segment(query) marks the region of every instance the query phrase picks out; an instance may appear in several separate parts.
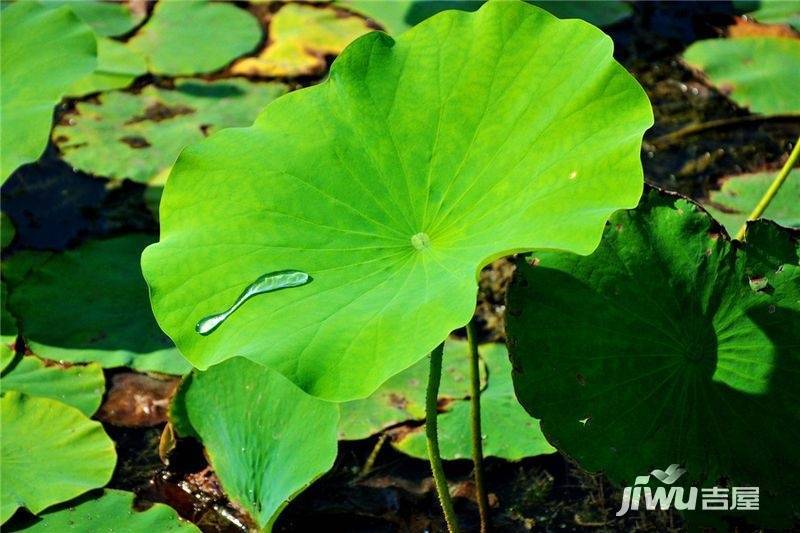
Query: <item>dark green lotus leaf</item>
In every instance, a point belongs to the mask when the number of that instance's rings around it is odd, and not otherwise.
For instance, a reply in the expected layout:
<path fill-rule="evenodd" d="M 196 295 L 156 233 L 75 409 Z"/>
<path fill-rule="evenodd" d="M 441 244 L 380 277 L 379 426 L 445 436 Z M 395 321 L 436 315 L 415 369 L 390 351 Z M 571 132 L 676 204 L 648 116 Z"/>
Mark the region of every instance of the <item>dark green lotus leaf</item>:
<path fill-rule="evenodd" d="M 368 398 L 341 404 L 341 416 L 339 424 L 339 439 L 350 440 L 364 439 L 389 427 L 410 420 L 423 420 L 425 416 L 425 401 L 429 367 L 429 361 L 424 359 L 388 380 Z M 469 370 L 470 354 L 467 341 L 448 339 L 445 344 L 443 359 L 442 379 L 439 391 L 439 400 L 446 402 L 464 399 L 470 395 L 470 385 Z M 482 361 L 480 366 L 482 386 L 485 385 L 485 366 Z"/>
<path fill-rule="evenodd" d="M 200 532 L 196 526 L 180 518 L 175 510 L 164 504 L 156 503 L 141 511 L 134 503 L 135 497 L 133 493 L 117 490 L 107 489 L 98 494 L 91 493 L 70 502 L 56 506 L 42 513 L 35 519 L 18 524 L 11 524 L 9 531 L 24 531 L 28 533 L 53 532 L 79 532 L 83 533 L 98 532 L 143 533 Z"/>
<path fill-rule="evenodd" d="M 57 254 L 16 254 L 4 263 L 4 274 L 10 285 L 9 310 L 24 326 L 22 333 L 32 351 L 41 357 L 72 362 L 97 362 L 104 367 L 129 366 L 137 370 L 181 374 L 190 367 L 155 323 L 148 301 L 147 290 L 139 269 L 139 257 L 144 247 L 153 242 L 153 238 L 143 234 L 130 234 L 121 237 L 87 242 L 77 249 Z"/>
<path fill-rule="evenodd" d="M 513 461 L 528 457 L 555 452 L 554 448 L 546 441 L 539 427 L 539 423 L 531 418 L 520 405 L 515 396 L 511 375 L 511 368 L 506 347 L 501 344 L 485 344 L 480 347 L 479 352 L 488 369 L 488 384 L 481 394 L 481 424 L 484 456 L 494 456 Z M 456 401 L 448 412 L 439 415 L 439 437 L 441 454 L 444 459 L 462 459 L 471 457 L 471 414 L 469 401 Z M 424 425 L 406 434 L 398 441 L 393 442 L 393 446 L 404 453 L 423 459 L 428 458 Z"/>
<path fill-rule="evenodd" d="M 800 71 L 800 39 L 771 37 L 743 37 L 730 39 L 715 39 L 699 41 L 691 45 L 684 53 L 684 60 L 690 65 L 703 71 L 713 83 L 739 105 L 748 108 L 755 113 L 769 114 L 795 112 L 800 112 Z"/>
<path fill-rule="evenodd" d="M 800 31 L 800 1 L 796 0 L 734 0 L 734 5 L 740 13 L 743 13 L 759 22 L 769 24 L 787 24 L 792 26 L 796 30 Z"/>
<path fill-rule="evenodd" d="M 149 20 L 127 44 L 134 51 L 145 57 L 151 72 L 173 76 L 212 72 L 220 69 L 236 58 L 255 49 L 261 40 L 262 32 L 257 19 L 247 11 L 229 3 L 196 0 L 192 1 L 167 1 L 157 3 Z"/>
<path fill-rule="evenodd" d="M 758 173 L 734 176 L 724 179 L 720 190 L 711 192 L 708 201 L 704 205 L 717 221 L 723 224 L 730 235 L 735 235 L 744 223 L 750 213 L 768 189 L 775 177 L 775 172 Z M 793 170 L 762 216 L 786 227 L 800 227 L 800 170 Z"/>
<path fill-rule="evenodd" d="M 116 461 L 114 442 L 105 434 L 100 423 L 89 419 L 77 409 L 52 399 L 29 396 L 14 391 L 4 392 L 0 401 L 0 423 L 3 441 L 0 450 L 0 523 L 5 522 L 21 506 L 36 514 L 50 506 L 78 496 L 92 489 L 103 486 L 110 480 Z"/>
<path fill-rule="evenodd" d="M 451 11 L 434 16 L 394 40 L 378 31 L 355 40 L 334 63 L 327 82 L 286 95 L 269 105 L 251 128 L 225 130 L 183 151 L 170 176 L 161 208 L 161 242 L 145 251 L 142 262 L 157 319 L 190 362 L 202 368 L 238 354 L 279 370 L 308 392 L 328 399 L 351 400 L 366 397 L 392 376 L 414 364 L 474 314 L 477 273 L 484 264 L 515 251 L 546 247 L 589 253 L 596 245 L 606 217 L 617 208 L 634 205 L 643 185 L 639 153 L 642 133 L 652 122 L 651 108 L 639 84 L 613 59 L 611 39 L 583 21 L 561 21 L 538 8 L 518 2 L 490 2 L 475 13 Z M 199 336 L 194 327 L 199 320 L 227 309 L 250 283 L 266 273 L 289 269 L 310 273 L 311 284 L 252 298 L 211 335 Z"/>
<path fill-rule="evenodd" d="M 614 482 L 631 486 L 635 477 L 677 463 L 688 471 L 679 481 L 686 486 L 711 485 L 727 480 L 727 486 L 760 486 L 762 510 L 776 517 L 797 511 L 800 428 L 796 380 L 800 367 L 800 270 L 797 260 L 797 241 L 773 223 L 752 224 L 753 236 L 742 249 L 734 245 L 707 214 L 691 201 L 650 190 L 637 209 L 614 214 L 599 248 L 588 258 L 562 252 L 536 253 L 529 263 L 521 261 L 508 294 L 507 330 L 514 369 L 513 377 L 518 399 L 534 417 L 540 418 L 544 433 L 553 444 L 588 470 L 603 470 Z"/>
<path fill-rule="evenodd" d="M 337 405 L 309 396 L 277 372 L 242 358 L 234 358 L 201 372 L 196 372 L 186 378 L 173 402 L 171 417 L 179 434 L 197 435 L 204 444 L 208 458 L 227 495 L 249 513 L 260 528 L 269 531 L 278 514 L 291 499 L 332 466 L 337 452 L 336 430 L 339 416 Z"/>
<path fill-rule="evenodd" d="M 147 67 L 143 58 L 122 43 L 108 38 L 97 38 L 97 65 L 94 71 L 84 78 L 74 83 L 67 92 L 72 96 L 79 96 L 102 91 L 124 88 L 130 85 L 134 79 L 147 73 Z"/>
<path fill-rule="evenodd" d="M 13 4 L 2 11 L 0 58 L 2 65 L 2 91 L 0 97 L 2 112 L 0 124 L 3 134 L 0 141 L 0 182 L 4 181 L 18 166 L 38 159 L 47 144 L 55 106 L 73 83 L 91 73 L 96 63 L 96 47 L 94 35 L 89 27 L 81 21 L 67 8 L 50 9 L 36 2 L 22 1 Z"/>
<path fill-rule="evenodd" d="M 1 392 L 16 391 L 29 395 L 53 399 L 76 408 L 87 416 L 93 415 L 101 403 L 105 389 L 105 380 L 101 366 L 96 364 L 80 365 L 66 367 L 45 365 L 42 360 L 34 356 L 23 356 L 0 377 L 0 388 Z"/>
<path fill-rule="evenodd" d="M 0 238 L 1 242 L 0 247 L 5 248 L 9 246 L 13 240 L 16 234 L 16 231 L 12 221 L 4 212 L 0 212 Z"/>
<path fill-rule="evenodd" d="M 82 20 L 92 28 L 97 35 L 107 37 L 123 35 L 130 31 L 146 17 L 146 9 L 132 9 L 132 2 L 111 2 L 104 0 L 46 0 L 45 5 L 49 7 L 56 7 L 67 6 Z"/>
<path fill-rule="evenodd" d="M 465 11 L 474 11 L 484 4 L 483 0 L 407 0 L 385 1 L 363 0 L 336 0 L 336 4 L 354 12 L 359 13 L 377 22 L 391 34 L 397 35 L 428 18 L 444 10 L 455 9 Z M 626 18 L 632 13 L 632 8 L 625 2 L 613 0 L 577 1 L 561 0 L 554 1 L 541 0 L 529 0 L 529 3 L 545 9 L 559 18 L 576 18 L 585 20 L 597 26 L 604 26 Z"/>
<path fill-rule="evenodd" d="M 183 148 L 202 139 L 208 134 L 221 128 L 250 125 L 263 107 L 286 91 L 286 85 L 275 83 L 256 84 L 240 79 L 228 79 L 212 82 L 185 80 L 177 83 L 174 91 L 148 86 L 138 94 L 115 92 L 99 95 L 97 103 L 87 102 L 77 103 L 76 114 L 69 117 L 71 123 L 57 126 L 54 130 L 53 137 L 65 160 L 74 167 L 95 175 L 119 179 L 126 178 L 141 182 L 161 181 Z"/>

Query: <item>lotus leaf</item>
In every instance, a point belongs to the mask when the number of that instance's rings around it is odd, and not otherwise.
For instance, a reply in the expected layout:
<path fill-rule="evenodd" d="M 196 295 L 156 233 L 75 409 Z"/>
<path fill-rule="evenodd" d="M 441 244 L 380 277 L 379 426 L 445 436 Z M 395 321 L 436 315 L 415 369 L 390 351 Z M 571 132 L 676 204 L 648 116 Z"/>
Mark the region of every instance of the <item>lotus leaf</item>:
<path fill-rule="evenodd" d="M 4 370 L 12 361 L 15 355 L 15 346 L 18 332 L 16 320 L 9 312 L 7 308 L 7 288 L 4 280 L 0 286 L 1 293 L 0 296 L 0 372 Z"/>
<path fill-rule="evenodd" d="M 515 396 L 511 376 L 511 366 L 505 346 L 501 344 L 485 344 L 479 348 L 481 357 L 485 361 L 488 372 L 488 384 L 481 394 L 481 426 L 483 441 L 483 456 L 494 456 L 513 461 L 528 457 L 555 452 L 554 448 L 547 442 L 541 432 L 538 422 L 532 419 L 520 405 Z M 442 459 L 458 459 L 469 458 L 471 454 L 470 405 L 468 401 L 455 401 L 451 409 L 438 417 L 438 428 Z M 404 434 L 401 439 L 392 443 L 397 449 L 407 454 L 423 459 L 428 458 L 424 425 Z"/>
<path fill-rule="evenodd" d="M 68 500 L 107 483 L 110 479 L 116 462 L 114 443 L 104 432 L 100 423 L 90 420 L 77 409 L 48 398 L 34 397 L 12 391 L 3 393 L 0 403 L 0 420 L 3 440 L 0 452 L 0 523 L 5 522 L 21 506 L 36 514 L 52 505 Z"/>
<path fill-rule="evenodd" d="M 93 31 L 67 8 L 51 9 L 34 2 L 17 2 L 3 10 L 0 20 L 1 32 L 2 91 L 0 95 L 2 138 L 0 142 L 0 183 L 4 182 L 13 171 L 21 165 L 38 159 L 47 144 L 55 106 L 73 83 L 91 73 L 96 63 L 96 46 Z"/>
<path fill-rule="evenodd" d="M 718 191 L 711 192 L 709 200 L 704 207 L 714 216 L 716 220 L 722 223 L 731 235 L 735 235 L 775 178 L 775 172 L 763 172 L 752 174 L 733 176 L 725 179 Z M 800 227 L 800 170 L 793 170 L 762 216 L 787 227 Z"/>
<path fill-rule="evenodd" d="M 269 531 L 279 513 L 292 498 L 332 466 L 337 452 L 336 429 L 339 415 L 337 405 L 309 396 L 277 372 L 242 358 L 234 358 L 201 372 L 196 372 L 187 378 L 173 401 L 172 416 L 182 417 L 174 424 L 179 433 L 196 435 L 202 440 L 209 460 L 228 496 L 244 508 L 261 528 Z"/>
<path fill-rule="evenodd" d="M 164 504 L 156 503 L 144 510 L 138 510 L 134 505 L 135 494 L 119 490 L 106 489 L 99 496 L 91 493 L 77 500 L 57 506 L 39 515 L 36 520 L 19 529 L 12 527 L 10 531 L 23 530 L 27 533 L 50 532 L 67 532 L 71 531 L 88 532 L 102 531 L 128 533 L 143 533 L 200 532 L 198 528 L 189 522 L 183 521 L 173 509 Z"/>
<path fill-rule="evenodd" d="M 4 249 L 10 245 L 16 234 L 16 230 L 11 219 L 4 212 L 0 212 L 0 235 L 1 239 L 0 247 Z"/>
<path fill-rule="evenodd" d="M 221 128 L 250 125 L 264 106 L 286 91 L 286 86 L 276 83 L 256 84 L 244 80 L 229 79 L 212 82 L 186 80 L 177 83 L 174 91 L 148 86 L 138 94 L 112 92 L 98 96 L 98 103 L 84 102 L 76 105 L 77 114 L 71 118 L 73 123 L 55 127 L 53 136 L 65 159 L 74 167 L 96 175 L 119 179 L 126 178 L 141 182 L 151 181 L 166 173 L 185 146 L 203 139 L 207 134 Z"/>
<path fill-rule="evenodd" d="M 696 203 L 650 190 L 637 209 L 614 214 L 599 248 L 587 258 L 564 252 L 536 252 L 530 262 L 520 261 L 508 294 L 508 332 L 516 394 L 530 414 L 539 419 L 549 441 L 590 471 L 601 470 L 620 485 L 632 485 L 636 477 L 677 463 L 687 470 L 679 485 L 706 486 L 727 482 L 727 486 L 760 486 L 762 511 L 776 517 L 797 511 L 800 428 L 795 379 L 800 369 L 800 272 L 796 239 L 773 223 L 753 224 L 743 247 L 732 243 L 721 229 Z"/>
<path fill-rule="evenodd" d="M 796 30 L 800 31 L 800 1 L 796 0 L 734 0 L 734 4 L 737 8 L 741 8 L 748 16 L 753 18 L 762 23 L 773 24 L 789 24 Z"/>
<path fill-rule="evenodd" d="M 397 35 L 424 20 L 444 10 L 455 9 L 466 11 L 474 11 L 484 4 L 483 0 L 406 0 L 386 1 L 364 0 L 336 0 L 337 4 L 350 10 L 368 17 L 384 27 L 389 34 Z M 608 25 L 628 17 L 632 12 L 632 8 L 624 2 L 613 0 L 578 1 L 560 0 L 552 1 L 541 0 L 528 2 L 548 11 L 559 18 L 579 18 L 598 26 Z"/>
<path fill-rule="evenodd" d="M 732 39 L 714 39 L 695 42 L 684 52 L 684 60 L 690 65 L 703 71 L 716 86 L 741 106 L 749 108 L 752 112 L 766 114 L 800 112 L 800 71 L 797 67 L 800 62 L 800 39 L 771 37 L 744 37 Z"/>
<path fill-rule="evenodd" d="M 270 22 L 270 41 L 265 48 L 258 56 L 241 59 L 233 65 L 232 72 L 238 74 L 267 77 L 290 77 L 323 73 L 326 68 L 325 55 L 338 55 L 351 41 L 371 30 L 364 21 L 357 17 L 342 17 L 336 11 L 299 4 L 288 4 L 276 13 Z"/>
<path fill-rule="evenodd" d="M 147 73 L 147 67 L 143 58 L 118 41 L 106 38 L 97 38 L 97 65 L 94 72 L 73 84 L 68 91 L 70 95 L 77 96 L 127 87 L 138 77 Z"/>
<path fill-rule="evenodd" d="M 103 0 L 46 0 L 45 5 L 54 7 L 67 6 L 82 20 L 92 28 L 97 35 L 104 37 L 120 36 L 127 33 L 144 20 L 146 13 L 146 9 L 133 9 L 133 2 L 125 2 L 119 1 L 111 2 Z"/>
<path fill-rule="evenodd" d="M 104 367 L 129 366 L 137 370 L 181 374 L 190 368 L 156 324 L 148 304 L 147 293 L 137 262 L 143 248 L 154 240 L 147 234 L 130 234 L 111 239 L 90 241 L 76 249 L 57 254 L 13 255 L 4 266 L 4 273 L 10 284 L 9 310 L 24 324 L 23 334 L 32 351 L 42 357 L 73 362 L 97 362 Z"/>
<path fill-rule="evenodd" d="M 173 76 L 212 72 L 222 68 L 236 58 L 253 50 L 259 43 L 262 33 L 257 20 L 248 12 L 228 3 L 195 0 L 191 1 L 163 1 L 156 4 L 150 19 L 127 44 L 134 51 L 145 57 L 151 72 Z"/>
<path fill-rule="evenodd" d="M 0 380 L 0 388 L 3 392 L 16 391 L 29 395 L 53 399 L 76 408 L 87 416 L 92 416 L 100 406 L 105 389 L 105 380 L 102 369 L 99 365 L 95 364 L 65 367 L 57 366 L 49 366 L 35 356 L 25 356 L 5 372 Z"/>
<path fill-rule="evenodd" d="M 390 379 L 366 399 L 343 403 L 340 408 L 339 439 L 350 440 L 364 439 L 389 427 L 410 420 L 423 420 L 425 416 L 425 398 L 429 364 L 427 360 L 422 360 Z M 443 358 L 442 380 L 439 391 L 439 402 L 448 402 L 465 398 L 470 394 L 469 368 L 470 352 L 466 341 L 449 339 L 445 344 Z M 485 366 L 482 362 L 480 367 L 482 386 L 485 385 Z"/>
<path fill-rule="evenodd" d="M 187 358 L 200 369 L 238 354 L 277 369 L 311 394 L 342 401 L 367 397 L 390 377 L 414 364 L 474 314 L 478 270 L 500 256 L 541 246 L 588 253 L 597 245 L 605 219 L 617 208 L 635 205 L 643 187 L 639 153 L 642 133 L 652 122 L 652 112 L 642 88 L 612 57 L 612 41 L 584 21 L 562 21 L 535 7 L 517 2 L 491 2 L 475 13 L 451 11 L 431 18 L 394 40 L 380 31 L 359 38 L 334 62 L 328 82 L 286 95 L 269 105 L 251 128 L 225 130 L 184 151 L 172 171 L 161 208 L 161 242 L 145 251 L 142 262 L 157 319 Z M 199 320 L 228 308 L 248 285 L 264 273 L 287 269 L 309 272 L 314 281 L 303 286 L 252 298 L 211 335 L 199 336 L 193 327 Z"/>

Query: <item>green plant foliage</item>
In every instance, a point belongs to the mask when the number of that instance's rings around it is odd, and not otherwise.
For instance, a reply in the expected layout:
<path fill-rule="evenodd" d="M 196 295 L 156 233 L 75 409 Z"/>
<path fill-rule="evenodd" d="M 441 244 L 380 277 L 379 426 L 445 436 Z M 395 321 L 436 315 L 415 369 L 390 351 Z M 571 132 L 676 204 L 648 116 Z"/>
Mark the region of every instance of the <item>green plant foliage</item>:
<path fill-rule="evenodd" d="M 506 347 L 501 344 L 487 344 L 480 347 L 480 354 L 488 369 L 488 384 L 481 394 L 481 424 L 484 456 L 494 456 L 514 461 L 527 457 L 555 452 L 554 448 L 545 440 L 538 423 L 527 414 L 516 399 L 511 378 L 511 368 Z M 438 417 L 441 454 L 443 459 L 462 459 L 471 457 L 470 404 L 467 400 L 455 402 L 451 409 Z M 393 442 L 393 446 L 404 453 L 423 459 L 428 457 L 424 425 L 402 436 L 399 441 Z"/>
<path fill-rule="evenodd" d="M 427 20 L 395 40 L 376 31 L 353 42 L 334 63 L 327 82 L 286 95 L 269 105 L 251 128 L 225 130 L 183 151 L 172 172 L 161 209 L 161 242 L 143 253 L 143 268 L 158 321 L 192 363 L 202 369 L 236 354 L 277 369 L 305 390 L 326 399 L 349 400 L 367 397 L 389 378 L 415 363 L 472 316 L 475 307 L 477 271 L 492 260 L 516 251 L 548 246 L 587 253 L 596 246 L 604 220 L 615 208 L 634 205 L 643 187 L 639 152 L 642 133 L 652 122 L 651 108 L 641 87 L 612 57 L 612 42 L 601 31 L 580 21 L 562 21 L 537 8 L 518 2 L 487 3 L 477 13 L 446 12 Z M 313 283 L 253 298 L 211 335 L 201 336 L 193 329 L 198 320 L 228 307 L 251 281 L 266 273 L 286 269 L 308 272 Z"/>
<path fill-rule="evenodd" d="M 147 73 L 147 67 L 143 58 L 118 41 L 106 38 L 97 38 L 97 65 L 94 72 L 73 84 L 67 92 L 72 96 L 80 96 L 96 92 L 124 88 L 130 85 L 134 79 Z"/>
<path fill-rule="evenodd" d="M 15 345 L 18 333 L 16 320 L 9 312 L 7 308 L 8 293 L 5 281 L 2 281 L 0 288 L 1 291 L 0 296 L 0 371 L 3 371 L 11 362 L 14 358 L 15 352 Z"/>
<path fill-rule="evenodd" d="M 150 19 L 127 44 L 134 51 L 145 57 L 151 72 L 173 76 L 212 72 L 221 69 L 237 57 L 253 50 L 261 40 L 262 32 L 257 20 L 245 10 L 228 3 L 195 0 L 191 1 L 166 1 L 157 3 Z"/>
<path fill-rule="evenodd" d="M 146 10 L 136 10 L 131 8 L 131 2 L 111 2 L 103 0 L 46 0 L 45 5 L 52 7 L 68 6 L 80 19 L 91 27 L 97 35 L 104 37 L 118 36 L 129 32 L 145 18 Z"/>
<path fill-rule="evenodd" d="M 99 95 L 97 103 L 87 102 L 78 103 L 70 124 L 59 125 L 54 130 L 53 137 L 65 160 L 74 167 L 95 175 L 119 179 L 127 178 L 140 182 L 156 182 L 167 173 L 182 149 L 189 144 L 200 141 L 209 133 L 222 128 L 250 125 L 263 107 L 287 91 L 286 86 L 276 83 L 257 84 L 237 79 L 227 79 L 214 82 L 187 80 L 178 82 L 174 91 L 148 86 L 138 94 L 115 92 Z"/>
<path fill-rule="evenodd" d="M 590 471 L 603 470 L 613 482 L 631 486 L 635 477 L 677 462 L 688 471 L 681 481 L 687 485 L 712 485 L 726 478 L 728 486 L 760 486 L 762 511 L 785 516 L 797 509 L 800 427 L 796 398 L 796 377 L 800 369 L 800 270 L 796 240 L 775 224 L 764 222 L 752 226 L 743 249 L 733 245 L 707 213 L 690 201 L 650 190 L 637 209 L 613 215 L 600 247 L 588 258 L 562 252 L 536 253 L 531 265 L 522 260 L 509 290 L 507 327 L 517 396 L 528 411 L 539 419 L 549 441 Z"/>
<path fill-rule="evenodd" d="M 270 24 L 270 39 L 266 47 L 255 57 L 250 57 L 239 60 L 232 67 L 231 71 L 236 74 L 266 77 L 292 77 L 323 73 L 327 67 L 325 56 L 337 55 L 353 40 L 371 30 L 363 19 L 356 17 L 345 17 L 333 10 L 300 4 L 287 4 L 272 17 Z"/>
<path fill-rule="evenodd" d="M 16 234 L 16 231 L 12 221 L 4 212 L 0 212 L 0 241 L 1 239 L 0 247 L 4 249 L 11 244 Z"/>
<path fill-rule="evenodd" d="M 178 433 L 196 435 L 202 440 L 210 462 L 228 496 L 245 509 L 259 526 L 268 531 L 284 506 L 297 494 L 332 466 L 337 452 L 336 428 L 338 421 L 338 406 L 307 395 L 278 373 L 243 358 L 234 358 L 201 372 L 196 372 L 187 378 L 173 401 L 171 415 Z"/>
<path fill-rule="evenodd" d="M 51 9 L 34 2 L 17 2 L 3 10 L 0 20 L 2 76 L 2 91 L 0 95 L 2 137 L 0 141 L 0 184 L 19 166 L 38 159 L 47 144 L 55 106 L 73 83 L 91 73 L 96 63 L 96 47 L 94 35 L 89 27 L 83 23 L 67 8 Z"/>
<path fill-rule="evenodd" d="M 708 201 L 704 206 L 714 217 L 718 221 L 723 224 L 730 235 L 735 235 L 775 178 L 775 172 L 764 172 L 751 174 L 734 176 L 725 179 L 720 189 L 711 193 Z M 762 216 L 786 227 L 800 227 L 800 170 L 792 170 L 780 190 Z"/>
<path fill-rule="evenodd" d="M 400 34 L 426 19 L 442 11 L 453 9 L 465 11 L 474 11 L 484 4 L 483 0 L 408 0 L 386 1 L 362 0 L 336 0 L 336 4 L 372 19 L 386 29 L 392 35 Z M 630 16 L 632 9 L 627 3 L 615 0 L 585 1 L 554 1 L 541 0 L 528 2 L 548 11 L 559 18 L 580 18 L 598 26 L 608 25 Z"/>
<path fill-rule="evenodd" d="M 429 366 L 428 360 L 424 359 L 388 380 L 368 398 L 341 404 L 341 416 L 339 424 L 339 439 L 350 440 L 364 439 L 389 427 L 410 420 L 423 420 L 425 416 L 425 400 Z M 448 339 L 445 344 L 443 359 L 442 379 L 439 391 L 439 400 L 447 402 L 463 399 L 470 395 L 469 368 L 470 354 L 467 341 Z M 485 366 L 481 361 L 481 376 L 482 386 L 486 383 Z"/>
<path fill-rule="evenodd" d="M 87 491 L 104 485 L 110 480 L 116 461 L 114 444 L 104 431 L 100 423 L 90 420 L 77 409 L 51 399 L 29 396 L 11 391 L 3 393 L 0 403 L 0 422 L 3 440 L 0 452 L 0 523 L 5 522 L 21 506 L 36 514 L 52 505 L 71 499 Z"/>
<path fill-rule="evenodd" d="M 15 254 L 4 264 L 4 273 L 10 284 L 9 310 L 24 324 L 23 334 L 31 350 L 41 357 L 72 362 L 98 362 L 102 367 L 129 366 L 137 370 L 181 374 L 188 370 L 189 366 L 158 327 L 152 315 L 138 263 L 141 251 L 154 240 L 145 234 L 130 234 L 106 240 L 89 241 L 76 249 L 57 254 Z"/>
<path fill-rule="evenodd" d="M 11 531 L 23 530 L 27 533 L 52 532 L 97 532 L 101 531 L 127 533 L 145 533 L 200 532 L 196 526 L 181 519 L 174 509 L 164 504 L 156 503 L 144 510 L 139 510 L 134 507 L 135 494 L 119 490 L 107 489 L 99 495 L 89 494 L 79 499 L 53 508 L 39 515 L 36 520 L 18 529 L 12 526 Z"/>
<path fill-rule="evenodd" d="M 796 66 L 800 63 L 800 39 L 769 37 L 742 37 L 731 39 L 714 39 L 695 42 L 684 53 L 684 60 L 691 66 L 702 70 L 717 88 L 728 94 L 732 100 L 756 113 L 769 114 L 792 112 L 800 112 L 800 71 Z"/>
<path fill-rule="evenodd" d="M 0 378 L 0 388 L 3 392 L 16 391 L 29 395 L 53 399 L 76 408 L 87 416 L 92 416 L 100 406 L 105 389 L 105 380 L 102 369 L 98 364 L 65 367 L 57 366 L 48 366 L 36 356 L 24 356 Z"/>
<path fill-rule="evenodd" d="M 800 31 L 800 1 L 796 0 L 734 0 L 734 4 L 742 12 L 762 23 L 773 24 L 789 24 L 795 29 Z"/>

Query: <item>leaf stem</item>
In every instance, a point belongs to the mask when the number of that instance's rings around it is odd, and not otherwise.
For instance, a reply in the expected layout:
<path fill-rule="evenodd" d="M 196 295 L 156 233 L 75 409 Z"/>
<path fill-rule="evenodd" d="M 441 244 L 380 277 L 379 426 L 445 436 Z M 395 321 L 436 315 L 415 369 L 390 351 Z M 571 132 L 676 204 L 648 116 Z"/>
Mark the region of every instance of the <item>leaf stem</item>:
<path fill-rule="evenodd" d="M 430 364 L 426 400 L 426 434 L 429 460 L 439 500 L 444 513 L 445 519 L 450 533 L 458 533 L 459 529 L 455 513 L 443 467 L 439 446 L 437 417 L 438 411 L 438 394 L 441 378 L 444 342 L 433 350 L 430 355 Z"/>
<path fill-rule="evenodd" d="M 480 400 L 481 388 L 480 379 L 478 346 L 476 336 L 474 318 L 466 326 L 467 336 L 470 352 L 470 380 L 471 423 L 472 443 L 472 454 L 474 466 L 474 475 L 480 518 L 480 533 L 487 533 L 489 529 L 489 507 L 487 493 L 485 488 L 483 470 L 483 457 Z"/>
<path fill-rule="evenodd" d="M 800 156 L 800 136 L 796 141 L 794 147 L 785 163 L 773 181 L 770 186 L 742 226 L 737 234 L 736 239 L 740 241 L 744 241 L 747 228 L 747 222 L 758 219 L 764 212 L 774 198 Z"/>

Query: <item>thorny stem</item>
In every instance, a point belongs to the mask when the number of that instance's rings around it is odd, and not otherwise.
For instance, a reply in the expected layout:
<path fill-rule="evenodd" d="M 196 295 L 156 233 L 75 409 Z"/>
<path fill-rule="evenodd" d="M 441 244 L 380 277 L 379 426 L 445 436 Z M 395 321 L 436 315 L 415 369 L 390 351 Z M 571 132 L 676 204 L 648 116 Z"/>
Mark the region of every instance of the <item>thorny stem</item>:
<path fill-rule="evenodd" d="M 483 466 L 482 432 L 481 427 L 480 395 L 481 389 L 480 381 L 478 348 L 475 329 L 474 318 L 466 326 L 467 336 L 470 352 L 470 392 L 471 416 L 472 452 L 474 467 L 474 474 L 480 518 L 480 533 L 487 533 L 489 529 L 489 507 L 487 494 L 484 483 Z"/>
<path fill-rule="evenodd" d="M 444 513 L 445 519 L 450 533 L 458 533 L 459 529 L 442 463 L 439 446 L 437 417 L 438 393 L 440 384 L 442 368 L 442 361 L 444 342 L 433 350 L 430 355 L 430 364 L 426 400 L 426 434 L 429 460 L 439 500 Z"/>
<path fill-rule="evenodd" d="M 736 239 L 740 241 L 744 241 L 747 228 L 747 222 L 758 219 L 764 212 L 774 198 L 800 156 L 800 138 L 798 138 L 787 160 L 761 199 L 742 226 L 737 234 Z"/>

